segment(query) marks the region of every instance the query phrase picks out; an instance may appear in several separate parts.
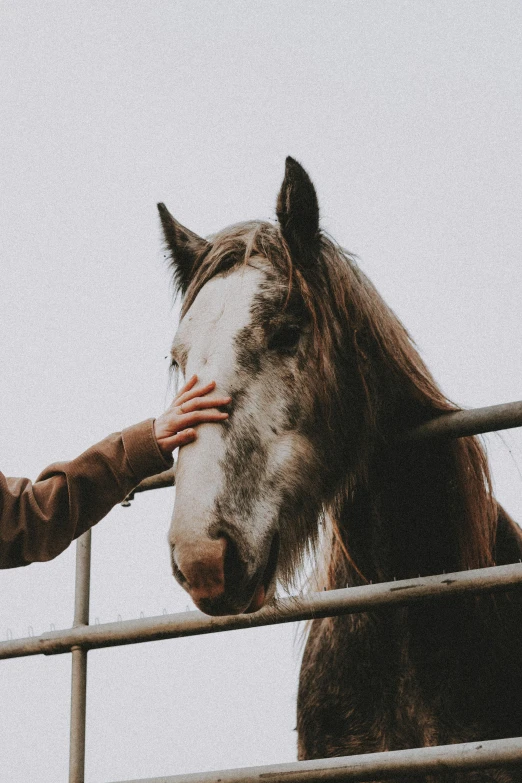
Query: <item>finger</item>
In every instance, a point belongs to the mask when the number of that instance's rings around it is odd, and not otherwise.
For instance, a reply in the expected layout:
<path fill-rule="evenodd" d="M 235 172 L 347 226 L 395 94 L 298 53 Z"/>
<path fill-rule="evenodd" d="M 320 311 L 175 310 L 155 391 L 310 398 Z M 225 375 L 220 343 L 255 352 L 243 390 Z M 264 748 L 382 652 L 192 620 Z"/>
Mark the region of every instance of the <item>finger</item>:
<path fill-rule="evenodd" d="M 185 384 L 176 396 L 176 398 L 184 394 L 194 387 L 197 382 L 197 375 L 193 375 Z"/>
<path fill-rule="evenodd" d="M 173 443 L 177 446 L 184 445 L 195 440 L 197 436 L 195 429 L 191 428 L 187 428 L 176 434 L 172 439 Z"/>
<path fill-rule="evenodd" d="M 178 405 L 191 399 L 198 396 L 204 396 L 212 391 L 215 387 L 216 384 L 213 380 L 204 386 L 200 386 L 192 388 L 191 390 L 185 393 L 175 400 Z"/>
<path fill-rule="evenodd" d="M 228 413 L 213 408 L 208 410 L 196 411 L 185 413 L 180 416 L 180 426 L 184 428 L 187 427 L 209 422 L 216 422 L 228 419 L 229 415 Z"/>
<path fill-rule="evenodd" d="M 162 442 L 162 448 L 172 451 L 177 448 L 192 442 L 196 439 L 197 435 L 195 429 L 188 428 L 181 431 L 175 435 L 164 439 Z"/>
<path fill-rule="evenodd" d="M 203 386 L 195 387 L 177 396 L 174 401 L 177 406 L 197 396 L 203 396 L 207 394 L 214 389 L 216 385 L 215 381 L 211 381 Z"/>
<path fill-rule="evenodd" d="M 179 407 L 182 412 L 187 413 L 196 410 L 200 410 L 208 408 L 217 408 L 221 406 L 224 406 L 230 403 L 232 398 L 230 396 L 214 397 L 207 396 L 205 397 L 196 397 L 182 403 Z"/>

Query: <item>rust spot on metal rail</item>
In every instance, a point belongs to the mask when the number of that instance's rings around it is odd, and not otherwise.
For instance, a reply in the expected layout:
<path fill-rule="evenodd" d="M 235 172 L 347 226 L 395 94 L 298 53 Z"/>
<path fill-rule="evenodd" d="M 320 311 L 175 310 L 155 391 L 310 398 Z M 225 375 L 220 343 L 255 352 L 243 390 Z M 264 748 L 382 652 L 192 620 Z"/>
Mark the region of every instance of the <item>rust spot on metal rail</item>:
<path fill-rule="evenodd" d="M 416 585 L 410 585 L 398 586 L 390 588 L 390 592 L 396 592 L 409 590 L 418 588 L 418 585 L 414 584 Z"/>

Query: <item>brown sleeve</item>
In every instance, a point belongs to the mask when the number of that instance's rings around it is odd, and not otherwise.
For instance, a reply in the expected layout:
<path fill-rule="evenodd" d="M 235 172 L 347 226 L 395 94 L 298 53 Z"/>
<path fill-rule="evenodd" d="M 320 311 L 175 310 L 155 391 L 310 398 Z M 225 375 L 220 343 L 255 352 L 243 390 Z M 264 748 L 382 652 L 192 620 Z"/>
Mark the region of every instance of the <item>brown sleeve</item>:
<path fill-rule="evenodd" d="M 55 463 L 44 470 L 34 484 L 25 478 L 7 478 L 0 472 L 0 568 L 9 568 L 52 559 L 62 552 L 72 541 L 99 521 L 145 477 L 164 471 L 172 465 L 172 459 L 168 460 L 161 453 L 153 432 L 153 418 L 106 438 L 70 462 Z"/>

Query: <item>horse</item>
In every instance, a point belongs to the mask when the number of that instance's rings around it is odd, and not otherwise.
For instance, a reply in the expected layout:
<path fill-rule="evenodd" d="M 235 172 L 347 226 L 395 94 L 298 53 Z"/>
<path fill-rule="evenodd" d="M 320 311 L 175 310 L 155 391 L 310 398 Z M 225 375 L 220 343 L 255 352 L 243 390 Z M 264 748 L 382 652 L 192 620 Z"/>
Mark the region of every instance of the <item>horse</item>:
<path fill-rule="evenodd" d="M 177 222 L 162 203 L 158 208 L 176 287 L 182 296 L 181 320 L 172 347 L 172 364 L 186 375 L 217 382 L 217 391 L 232 395 L 228 421 L 201 425 L 195 442 L 180 449 L 176 475 L 176 497 L 169 537 L 173 575 L 202 611 L 212 616 L 256 611 L 274 598 L 277 582 L 289 588 L 310 556 L 317 562 L 319 587 L 330 589 L 518 562 L 522 554 L 522 532 L 493 497 L 486 455 L 477 437 L 441 438 L 421 442 L 401 437 L 407 430 L 458 408 L 440 390 L 403 326 L 352 257 L 320 228 L 317 194 L 309 176 L 298 162 L 289 157 L 276 205 L 277 222 L 240 222 L 204 240 Z M 517 590 L 502 594 L 449 598 L 433 603 L 314 620 L 309 626 L 300 673 L 297 702 L 298 758 L 309 759 L 510 737 L 522 734 L 522 604 Z M 522 771 L 498 769 L 420 777 L 415 780 L 522 782 Z"/>

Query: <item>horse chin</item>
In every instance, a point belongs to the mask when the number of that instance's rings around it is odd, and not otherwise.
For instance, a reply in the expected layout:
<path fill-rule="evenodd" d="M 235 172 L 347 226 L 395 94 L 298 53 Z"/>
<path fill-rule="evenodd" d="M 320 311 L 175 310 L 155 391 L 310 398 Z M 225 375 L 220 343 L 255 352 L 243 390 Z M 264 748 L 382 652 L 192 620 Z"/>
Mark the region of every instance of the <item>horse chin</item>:
<path fill-rule="evenodd" d="M 244 611 L 244 613 L 253 613 L 258 611 L 271 602 L 275 596 L 276 586 L 276 581 L 275 578 L 266 590 L 265 586 L 261 582 L 258 587 L 248 607 Z"/>
<path fill-rule="evenodd" d="M 250 613 L 258 611 L 263 607 L 267 599 L 267 594 L 264 586 L 261 582 L 257 587 L 252 598 L 247 605 L 231 598 L 224 595 L 213 599 L 202 599 L 195 603 L 198 609 L 204 613 L 211 616 L 223 616 L 236 615 L 244 613 Z"/>
<path fill-rule="evenodd" d="M 251 613 L 259 611 L 263 607 L 265 603 L 266 597 L 265 586 L 261 583 L 257 587 L 251 602 L 248 606 L 244 611 L 244 613 Z"/>
<path fill-rule="evenodd" d="M 225 596 L 221 596 L 213 599 L 202 599 L 194 602 L 197 608 L 206 615 L 213 616 L 223 616 L 236 615 L 241 613 L 244 611 L 242 607 Z"/>

